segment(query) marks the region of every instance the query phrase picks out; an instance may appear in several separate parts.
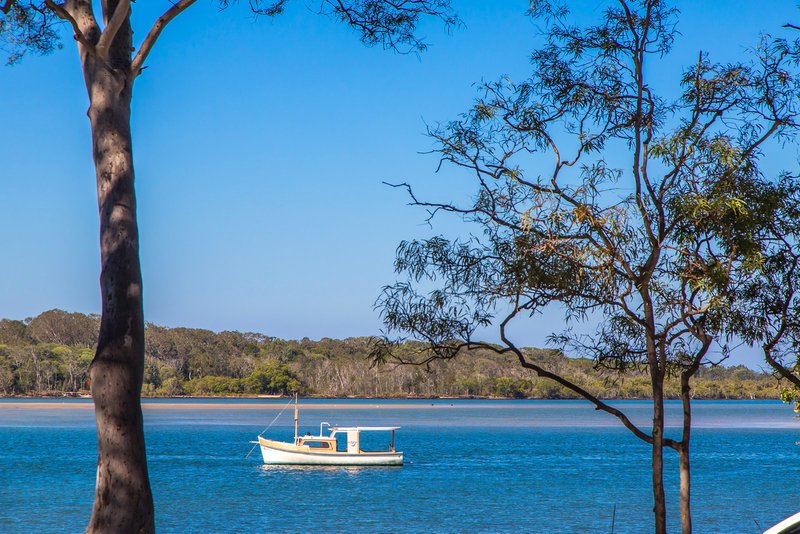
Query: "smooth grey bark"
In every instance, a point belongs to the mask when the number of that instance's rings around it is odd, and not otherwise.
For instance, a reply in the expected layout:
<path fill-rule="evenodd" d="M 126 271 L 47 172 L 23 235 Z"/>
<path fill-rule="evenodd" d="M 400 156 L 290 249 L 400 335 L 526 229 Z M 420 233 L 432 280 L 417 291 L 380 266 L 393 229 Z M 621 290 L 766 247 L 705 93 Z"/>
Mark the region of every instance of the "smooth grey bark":
<path fill-rule="evenodd" d="M 679 451 L 680 488 L 680 501 L 681 529 L 683 534 L 690 534 L 692 531 L 691 508 L 691 485 L 689 448 L 688 443 L 682 443 Z"/>

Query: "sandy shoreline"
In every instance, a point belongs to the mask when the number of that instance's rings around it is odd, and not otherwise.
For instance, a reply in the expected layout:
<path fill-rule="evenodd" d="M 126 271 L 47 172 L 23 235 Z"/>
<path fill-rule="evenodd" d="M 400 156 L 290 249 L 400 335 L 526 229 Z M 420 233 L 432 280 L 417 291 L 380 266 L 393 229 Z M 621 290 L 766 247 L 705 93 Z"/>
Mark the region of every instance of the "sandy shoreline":
<path fill-rule="evenodd" d="M 365 409 L 414 409 L 469 408 L 475 406 L 464 404 L 455 405 L 449 401 L 395 401 L 390 404 L 377 402 L 373 404 L 364 402 L 356 403 L 301 403 L 300 407 L 305 410 L 314 409 L 358 410 Z M 249 410 L 280 409 L 285 407 L 286 403 L 271 402 L 257 403 L 203 403 L 193 402 L 189 403 L 173 402 L 149 402 L 145 401 L 142 405 L 144 411 L 153 410 Z M 90 402 L 61 401 L 41 402 L 34 401 L 28 402 L 12 401 L 8 402 L 0 402 L 0 411 L 11 408 L 18 409 L 41 409 L 80 410 L 94 410 L 94 405 Z M 507 409 L 508 405 L 495 405 L 499 408 L 503 406 Z M 491 401 L 487 403 L 488 407 L 492 405 Z"/>

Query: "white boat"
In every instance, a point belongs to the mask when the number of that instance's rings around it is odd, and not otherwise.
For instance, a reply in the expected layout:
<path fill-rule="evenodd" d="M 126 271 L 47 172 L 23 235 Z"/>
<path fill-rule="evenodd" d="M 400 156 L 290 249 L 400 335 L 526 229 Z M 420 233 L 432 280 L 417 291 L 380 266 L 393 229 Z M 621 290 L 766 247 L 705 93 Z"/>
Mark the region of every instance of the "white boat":
<path fill-rule="evenodd" d="M 257 443 L 260 447 L 264 463 L 271 465 L 324 465 L 347 466 L 403 466 L 403 452 L 395 450 L 395 432 L 401 427 L 329 427 L 329 435 L 323 436 L 323 426 L 330 425 L 323 421 L 320 425 L 320 432 L 318 436 L 298 436 L 299 420 L 299 410 L 296 398 L 295 401 L 295 435 L 293 443 L 268 439 L 259 435 Z M 361 449 L 361 432 L 391 432 L 391 440 L 387 450 L 367 451 Z"/>
<path fill-rule="evenodd" d="M 764 534 L 796 534 L 800 533 L 800 513 L 796 513 L 788 518 L 773 526 L 764 532 Z"/>

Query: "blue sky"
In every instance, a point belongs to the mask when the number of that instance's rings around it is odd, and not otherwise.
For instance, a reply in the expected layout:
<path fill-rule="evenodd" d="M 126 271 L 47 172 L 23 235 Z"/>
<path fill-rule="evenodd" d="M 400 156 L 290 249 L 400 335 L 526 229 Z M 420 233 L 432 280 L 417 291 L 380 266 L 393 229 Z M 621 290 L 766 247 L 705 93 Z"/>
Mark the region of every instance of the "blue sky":
<path fill-rule="evenodd" d="M 432 146 L 424 135 L 425 125 L 450 120 L 469 107 L 475 94 L 474 83 L 507 74 L 519 80 L 528 72 L 528 56 L 537 41 L 534 23 L 524 16 L 527 0 L 452 0 L 466 25 L 447 35 L 438 23 L 427 23 L 420 29 L 432 46 L 423 55 L 401 55 L 363 46 L 348 28 L 310 12 L 314 2 L 294 1 L 280 17 L 253 19 L 243 4 L 221 12 L 203 0 L 176 19 L 164 32 L 134 90 L 133 120 L 146 318 L 156 324 L 259 332 L 284 338 L 344 337 L 377 334 L 381 322 L 372 307 L 382 285 L 392 282 L 394 250 L 400 240 L 458 231 L 458 222 L 441 219 L 431 229 L 424 224 L 424 212 L 407 206 L 403 192 L 382 185 L 382 181 L 412 183 L 424 194 L 453 200 L 469 194 L 447 170 L 437 174 L 435 157 L 419 154 Z M 62 50 L 48 57 L 28 57 L 18 66 L 0 68 L 0 244 L 0 317 L 23 318 L 54 307 L 84 313 L 100 311 L 98 226 L 85 92 L 73 43 L 67 39 Z M 666 85 L 704 49 L 720 60 L 733 60 L 763 32 L 782 33 L 781 24 L 800 21 L 795 1 L 769 2 L 701 0 L 684 5 L 675 49 L 655 74 Z M 554 311 L 515 331 L 522 345 L 543 346 L 546 335 L 560 328 L 561 315 Z M 167 3 L 134 3 L 135 34 L 141 38 Z M 584 21 L 599 16 L 606 2 L 586 0 L 571 3 Z M 778 168 L 795 165 L 797 153 L 791 149 L 770 163 Z M 755 366 L 752 355 L 740 360 Z"/>

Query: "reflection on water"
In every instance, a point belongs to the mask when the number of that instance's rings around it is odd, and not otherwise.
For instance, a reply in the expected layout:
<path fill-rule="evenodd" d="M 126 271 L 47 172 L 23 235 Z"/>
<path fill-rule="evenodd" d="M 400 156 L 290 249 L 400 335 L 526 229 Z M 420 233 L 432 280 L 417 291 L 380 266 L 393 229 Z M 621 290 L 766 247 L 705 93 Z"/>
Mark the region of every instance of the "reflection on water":
<path fill-rule="evenodd" d="M 274 472 L 278 472 L 289 475 L 304 475 L 310 472 L 319 473 L 331 473 L 355 476 L 365 471 L 370 471 L 386 469 L 390 470 L 402 468 L 404 466 L 342 466 L 320 465 L 267 465 L 266 464 L 258 467 L 262 475 L 269 475 Z"/>

